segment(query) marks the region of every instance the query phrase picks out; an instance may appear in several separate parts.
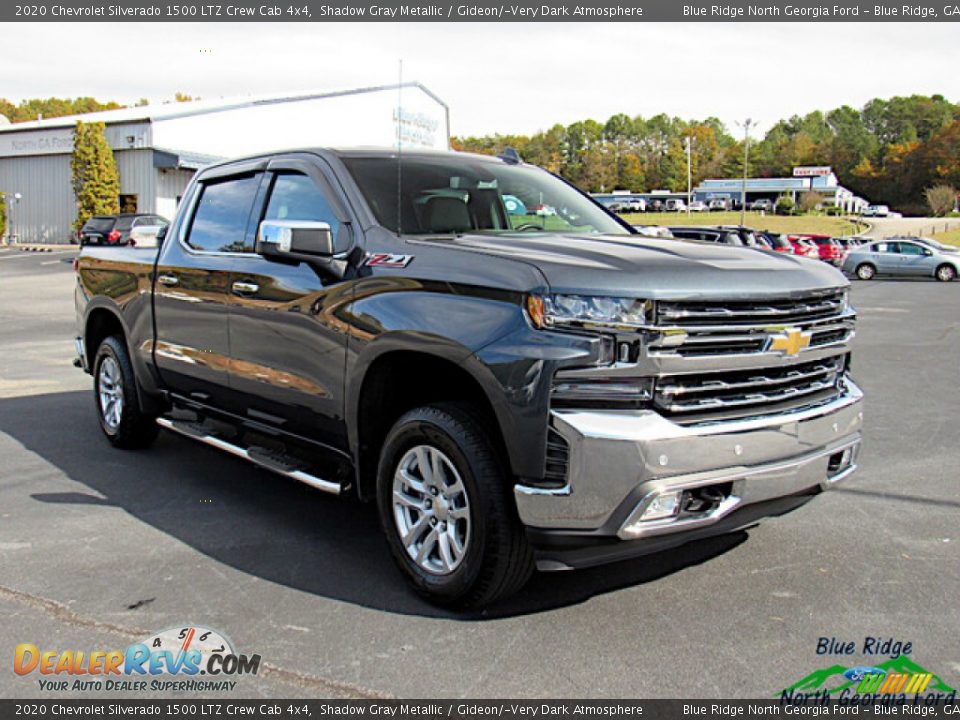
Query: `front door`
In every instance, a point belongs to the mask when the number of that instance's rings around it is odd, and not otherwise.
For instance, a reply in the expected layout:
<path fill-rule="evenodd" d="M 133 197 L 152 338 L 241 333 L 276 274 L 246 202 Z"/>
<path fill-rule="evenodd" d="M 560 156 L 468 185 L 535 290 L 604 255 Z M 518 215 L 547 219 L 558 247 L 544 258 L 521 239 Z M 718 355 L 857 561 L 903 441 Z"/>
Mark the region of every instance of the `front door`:
<path fill-rule="evenodd" d="M 899 242 L 900 274 L 904 275 L 919 276 L 933 276 L 933 264 L 928 250 L 917 244 L 906 242 Z"/>
<path fill-rule="evenodd" d="M 230 274 L 237 254 L 248 241 L 251 210 L 255 203 L 262 174 L 252 172 L 242 175 L 215 179 L 197 184 L 190 200 L 193 204 L 192 212 L 166 237 L 157 270 L 154 305 L 156 324 L 155 361 L 165 384 L 175 393 L 218 408 L 227 408 L 229 401 L 229 357 L 228 309 Z"/>
<path fill-rule="evenodd" d="M 231 385 L 241 406 L 236 410 L 250 418 L 343 450 L 348 448 L 343 415 L 347 336 L 345 324 L 338 320 L 337 310 L 350 299 L 351 284 L 344 280 L 344 261 L 301 262 L 269 260 L 256 253 L 252 244 L 232 269 L 230 291 Z M 321 221 L 329 224 L 339 248 L 346 249 L 350 243 L 348 216 L 318 166 L 308 160 L 280 159 L 270 162 L 267 176 L 268 192 L 260 219 Z"/>

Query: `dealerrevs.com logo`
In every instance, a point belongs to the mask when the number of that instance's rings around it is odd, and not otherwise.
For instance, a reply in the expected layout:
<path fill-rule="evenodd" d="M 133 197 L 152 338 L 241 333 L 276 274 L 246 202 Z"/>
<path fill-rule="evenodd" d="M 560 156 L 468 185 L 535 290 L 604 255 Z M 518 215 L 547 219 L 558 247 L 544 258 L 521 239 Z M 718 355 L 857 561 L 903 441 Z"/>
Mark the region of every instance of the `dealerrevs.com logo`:
<path fill-rule="evenodd" d="M 259 654 L 238 654 L 228 639 L 217 631 L 197 626 L 182 626 L 164 630 L 122 650 L 102 650 L 44 649 L 33 643 L 20 643 L 15 648 L 13 670 L 19 676 L 36 678 L 40 691 L 202 691 L 233 690 L 238 682 L 233 677 L 258 674 L 261 658 Z"/>

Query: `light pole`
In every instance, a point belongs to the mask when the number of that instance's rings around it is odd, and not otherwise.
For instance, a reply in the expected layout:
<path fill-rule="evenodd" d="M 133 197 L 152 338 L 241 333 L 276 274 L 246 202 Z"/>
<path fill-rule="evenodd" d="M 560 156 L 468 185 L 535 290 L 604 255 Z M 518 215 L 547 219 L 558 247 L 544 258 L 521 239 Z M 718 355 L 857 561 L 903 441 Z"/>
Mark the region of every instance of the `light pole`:
<path fill-rule="evenodd" d="M 691 159 L 692 137 L 688 135 L 685 139 L 687 162 L 687 215 L 689 220 L 691 212 L 692 188 L 692 172 Z"/>
<path fill-rule="evenodd" d="M 7 244 L 12 245 L 16 237 L 14 219 L 14 207 L 22 198 L 21 193 L 17 192 L 7 198 L 8 206 L 8 216 L 7 220 L 8 224 L 7 233 Z"/>
<path fill-rule="evenodd" d="M 744 135 L 745 139 L 744 146 L 744 162 L 741 195 L 741 214 L 740 223 L 742 227 L 745 223 L 746 199 L 746 191 L 748 172 L 749 148 L 749 132 L 751 127 L 755 125 L 751 118 L 747 118 L 744 123 L 736 123 L 740 126 L 744 128 Z"/>

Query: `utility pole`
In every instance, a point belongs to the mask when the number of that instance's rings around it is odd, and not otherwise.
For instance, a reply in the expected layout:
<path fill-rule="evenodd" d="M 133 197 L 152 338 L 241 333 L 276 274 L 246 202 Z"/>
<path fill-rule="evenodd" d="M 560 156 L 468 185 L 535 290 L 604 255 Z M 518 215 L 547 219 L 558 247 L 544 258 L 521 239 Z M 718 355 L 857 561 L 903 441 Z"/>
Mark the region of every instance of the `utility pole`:
<path fill-rule="evenodd" d="M 22 199 L 22 195 L 18 192 L 11 195 L 7 196 L 8 209 L 7 218 L 7 244 L 12 245 L 18 238 L 16 234 L 15 223 L 15 206 Z"/>
<path fill-rule="evenodd" d="M 691 213 L 692 187 L 692 172 L 691 159 L 692 137 L 688 135 L 685 139 L 687 162 L 687 215 L 689 219 Z"/>
<path fill-rule="evenodd" d="M 751 127 L 755 125 L 751 118 L 747 118 L 744 123 L 736 123 L 743 128 L 745 140 L 744 145 L 744 161 L 741 194 L 741 214 L 740 223 L 742 227 L 745 223 L 746 199 L 746 190 L 748 174 L 749 148 L 749 143 L 750 139 L 749 132 Z"/>

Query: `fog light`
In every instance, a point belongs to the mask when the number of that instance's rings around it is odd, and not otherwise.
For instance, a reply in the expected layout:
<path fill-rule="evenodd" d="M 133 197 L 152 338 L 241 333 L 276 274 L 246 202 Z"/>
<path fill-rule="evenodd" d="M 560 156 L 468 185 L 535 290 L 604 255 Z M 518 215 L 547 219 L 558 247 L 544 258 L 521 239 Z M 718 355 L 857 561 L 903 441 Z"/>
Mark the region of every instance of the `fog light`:
<path fill-rule="evenodd" d="M 682 491 L 669 491 L 658 494 L 650 503 L 640 516 L 637 522 L 643 522 L 668 518 L 678 514 L 681 506 Z"/>

